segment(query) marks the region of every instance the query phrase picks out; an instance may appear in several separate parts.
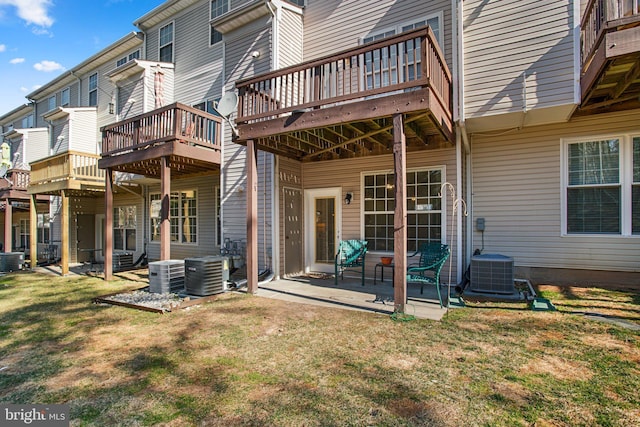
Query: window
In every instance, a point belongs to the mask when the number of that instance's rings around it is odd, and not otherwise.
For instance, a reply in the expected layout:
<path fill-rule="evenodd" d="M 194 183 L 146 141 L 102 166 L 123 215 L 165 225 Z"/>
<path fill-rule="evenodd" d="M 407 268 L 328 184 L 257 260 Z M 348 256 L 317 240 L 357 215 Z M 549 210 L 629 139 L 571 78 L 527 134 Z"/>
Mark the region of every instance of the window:
<path fill-rule="evenodd" d="M 440 242 L 442 238 L 442 199 L 440 195 L 443 175 L 443 169 L 424 169 L 407 172 L 407 234 L 408 250 L 413 251 L 417 250 L 421 244 L 431 242 Z M 394 173 L 382 172 L 381 173 L 365 174 L 363 178 L 364 210 L 364 237 L 369 243 L 370 250 L 390 252 L 394 250 L 394 238 L 393 234 L 395 201 L 394 196 Z"/>
<path fill-rule="evenodd" d="M 210 30 L 210 45 L 213 45 L 217 43 L 221 42 L 223 37 L 222 34 L 213 27 L 211 27 Z"/>
<path fill-rule="evenodd" d="M 219 102 L 220 98 L 216 98 L 216 99 L 209 100 L 193 105 L 193 107 L 199 110 L 221 117 L 220 115 L 214 107 L 217 106 L 218 102 Z"/>
<path fill-rule="evenodd" d="M 30 221 L 27 219 L 21 219 L 19 227 L 19 240 L 17 243 L 18 248 L 25 250 L 28 250 L 30 247 Z"/>
<path fill-rule="evenodd" d="M 400 48 L 401 52 L 398 51 L 399 46 L 393 45 L 388 49 L 375 50 L 364 55 L 366 83 L 366 89 L 372 89 L 394 85 L 400 82 L 416 80 L 421 74 L 421 65 L 419 60 L 416 64 L 416 56 L 420 56 L 420 46 L 414 46 L 414 40 L 409 40 Z M 370 35 L 362 39 L 363 44 L 379 40 L 403 32 L 426 26 L 430 26 L 439 44 L 442 46 L 440 24 L 443 14 L 439 13 L 417 21 L 390 28 L 384 31 Z M 402 68 L 404 72 L 398 73 L 398 55 L 401 55 Z"/>
<path fill-rule="evenodd" d="M 133 206 L 114 207 L 113 234 L 113 248 L 119 250 L 136 251 L 136 232 L 137 228 L 136 215 L 136 207 L 134 204 Z"/>
<path fill-rule="evenodd" d="M 50 111 L 56 108 L 56 99 L 55 95 L 48 98 L 48 111 Z"/>
<path fill-rule="evenodd" d="M 140 54 L 139 50 L 136 50 L 128 55 L 121 58 L 116 62 L 116 67 L 119 67 L 125 64 L 129 61 L 139 58 Z"/>
<path fill-rule="evenodd" d="M 229 0 L 212 0 L 210 4 L 211 10 L 210 18 L 213 19 L 223 15 L 229 11 Z"/>
<path fill-rule="evenodd" d="M 613 136 L 612 137 L 583 140 L 568 141 L 563 151 L 564 186 L 563 207 L 565 214 L 563 221 L 563 233 L 572 234 L 640 235 L 640 136 Z"/>
<path fill-rule="evenodd" d="M 159 61 L 166 62 L 173 62 L 173 42 L 174 37 L 173 22 L 159 29 Z"/>
<path fill-rule="evenodd" d="M 33 114 L 30 114 L 22 119 L 21 126 L 21 127 L 25 129 L 28 128 L 32 128 L 34 124 L 34 118 Z"/>
<path fill-rule="evenodd" d="M 121 58 L 116 62 L 116 67 L 119 67 L 127 63 L 127 58 L 126 56 Z"/>
<path fill-rule="evenodd" d="M 193 244 L 197 243 L 197 204 L 196 191 L 192 190 L 185 190 L 187 191 L 172 192 L 170 196 L 169 216 L 170 220 L 170 241 L 177 242 L 188 244 Z M 151 217 L 151 241 L 160 241 L 160 217 Z M 152 194 L 150 197 L 151 205 L 158 204 L 161 200 L 161 194 Z"/>
<path fill-rule="evenodd" d="M 306 0 L 289 0 L 289 2 L 301 7 L 304 7 L 305 5 Z"/>
<path fill-rule="evenodd" d="M 68 106 L 70 103 L 70 90 L 71 89 L 67 88 L 61 91 L 61 106 Z"/>
<path fill-rule="evenodd" d="M 37 243 L 42 244 L 50 244 L 50 228 L 51 222 L 49 214 L 37 214 L 37 228 L 38 230 Z"/>
<path fill-rule="evenodd" d="M 139 59 L 140 57 L 140 52 L 141 51 L 137 50 L 128 55 L 128 60 L 130 61 L 135 59 Z"/>
<path fill-rule="evenodd" d="M 99 74 L 95 73 L 89 76 L 89 106 L 97 106 L 98 100 L 98 75 Z"/>

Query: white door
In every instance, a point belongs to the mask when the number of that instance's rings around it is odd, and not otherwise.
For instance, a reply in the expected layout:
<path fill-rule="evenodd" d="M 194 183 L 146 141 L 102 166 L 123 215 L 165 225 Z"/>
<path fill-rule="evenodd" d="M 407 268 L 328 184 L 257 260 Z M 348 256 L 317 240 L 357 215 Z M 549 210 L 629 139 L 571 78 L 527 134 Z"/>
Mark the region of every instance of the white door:
<path fill-rule="evenodd" d="M 305 223 L 306 261 L 305 272 L 313 271 L 330 273 L 334 271 L 334 260 L 341 234 L 341 199 L 342 191 L 339 187 L 321 189 L 305 190 Z"/>

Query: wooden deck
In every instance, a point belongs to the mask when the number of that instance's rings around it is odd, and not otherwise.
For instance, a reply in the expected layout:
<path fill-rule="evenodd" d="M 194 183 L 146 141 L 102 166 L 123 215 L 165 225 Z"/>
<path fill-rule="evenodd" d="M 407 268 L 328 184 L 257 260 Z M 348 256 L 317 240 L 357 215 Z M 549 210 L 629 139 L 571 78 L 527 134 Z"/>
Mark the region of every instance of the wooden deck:
<path fill-rule="evenodd" d="M 65 191 L 67 195 L 86 196 L 100 196 L 104 190 L 105 174 L 98 167 L 99 155 L 72 151 L 69 151 L 54 155 L 32 163 L 31 167 L 30 182 L 28 188 L 28 194 L 38 194 L 59 195 L 61 191 Z"/>
<path fill-rule="evenodd" d="M 222 118 L 179 103 L 169 105 L 135 117 L 106 126 L 102 128 L 102 157 L 99 162 L 99 168 L 159 178 L 161 173 L 161 158 L 167 157 L 173 176 L 191 175 L 220 168 L 220 153 L 222 137 L 221 130 Z"/>
<path fill-rule="evenodd" d="M 451 75 L 431 29 L 424 27 L 329 56 L 237 82 L 240 101 L 237 119 L 239 144 L 253 139 L 259 149 L 303 161 L 329 160 L 391 153 L 392 145 L 393 114 L 404 114 L 409 151 L 434 147 L 453 140 L 451 93 Z"/>
<path fill-rule="evenodd" d="M 582 102 L 580 113 L 588 114 L 623 109 L 640 108 L 640 0 L 590 0 L 581 23 L 582 33 L 582 45 L 581 82 Z"/>

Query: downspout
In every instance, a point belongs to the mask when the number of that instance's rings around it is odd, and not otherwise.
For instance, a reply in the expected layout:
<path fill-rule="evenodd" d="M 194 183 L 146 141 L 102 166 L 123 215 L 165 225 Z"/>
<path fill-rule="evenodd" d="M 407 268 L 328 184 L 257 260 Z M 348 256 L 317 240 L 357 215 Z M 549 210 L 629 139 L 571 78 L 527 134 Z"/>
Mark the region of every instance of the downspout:
<path fill-rule="evenodd" d="M 70 74 L 77 79 L 78 83 L 78 95 L 77 106 L 81 106 L 82 94 L 82 80 L 73 72 L 75 71 L 70 71 Z"/>
<path fill-rule="evenodd" d="M 471 161 L 471 148 L 465 124 L 464 97 L 464 24 L 463 0 L 452 0 L 452 22 L 454 75 L 458 78 L 454 84 L 454 120 L 458 131 L 456 135 L 456 165 L 457 169 L 456 184 L 458 189 L 462 189 L 463 181 L 462 171 L 466 171 L 466 192 L 464 196 L 467 206 L 468 212 L 472 213 L 472 184 Z M 472 215 L 464 216 L 466 233 L 466 249 L 464 258 L 463 256 L 463 234 L 462 230 L 463 212 L 460 208 L 457 213 L 458 232 L 456 237 L 457 247 L 457 259 L 461 261 L 457 263 L 457 279 L 458 283 L 462 280 L 463 268 L 463 260 L 470 260 L 472 251 Z M 463 155 L 467 157 L 463 164 Z"/>

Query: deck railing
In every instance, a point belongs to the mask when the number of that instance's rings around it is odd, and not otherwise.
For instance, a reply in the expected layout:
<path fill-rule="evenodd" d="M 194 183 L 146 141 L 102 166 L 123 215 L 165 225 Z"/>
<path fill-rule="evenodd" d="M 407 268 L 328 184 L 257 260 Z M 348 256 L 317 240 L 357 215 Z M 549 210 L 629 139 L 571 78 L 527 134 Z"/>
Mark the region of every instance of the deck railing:
<path fill-rule="evenodd" d="M 640 17 L 640 0 L 590 0 L 585 9 L 584 15 L 581 22 L 581 36 L 582 48 L 581 46 L 582 66 L 590 59 L 599 44 L 606 30 L 613 26 L 619 24 L 623 25 L 628 22 L 637 21 Z"/>
<path fill-rule="evenodd" d="M 221 130 L 222 118 L 179 103 L 174 103 L 167 106 L 106 126 L 102 128 L 102 153 L 103 157 L 118 155 L 147 148 L 151 146 L 177 140 L 189 144 L 216 149 L 220 149 L 222 135 Z"/>
<path fill-rule="evenodd" d="M 240 100 L 237 121 L 241 123 L 274 118 L 293 111 L 320 108 L 367 97 L 379 96 L 419 87 L 430 87 L 446 113 L 451 111 L 451 75 L 433 32 L 429 27 L 424 27 L 329 56 L 236 82 Z"/>
<path fill-rule="evenodd" d="M 10 169 L 7 173 L 5 179 L 8 181 L 0 181 L 0 189 L 22 190 L 26 190 L 29 184 L 30 178 L 30 170 L 14 169 Z"/>
<path fill-rule="evenodd" d="M 30 187 L 62 181 L 75 180 L 93 183 L 104 183 L 105 175 L 104 170 L 98 169 L 98 160 L 101 155 L 68 151 L 31 163 Z"/>

